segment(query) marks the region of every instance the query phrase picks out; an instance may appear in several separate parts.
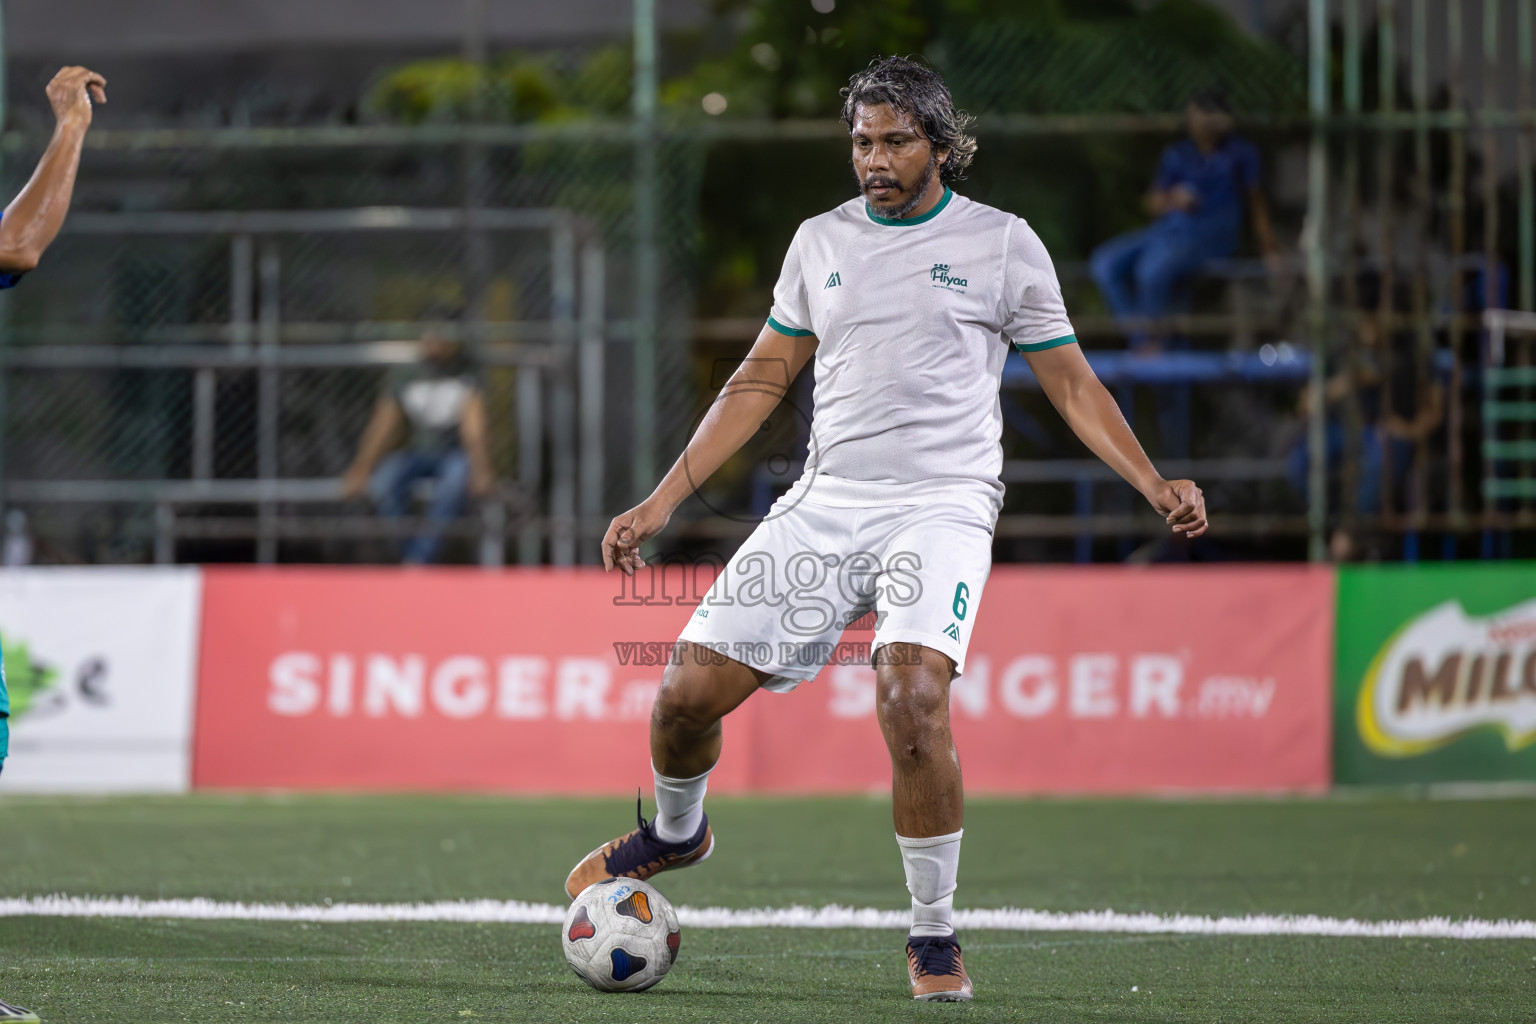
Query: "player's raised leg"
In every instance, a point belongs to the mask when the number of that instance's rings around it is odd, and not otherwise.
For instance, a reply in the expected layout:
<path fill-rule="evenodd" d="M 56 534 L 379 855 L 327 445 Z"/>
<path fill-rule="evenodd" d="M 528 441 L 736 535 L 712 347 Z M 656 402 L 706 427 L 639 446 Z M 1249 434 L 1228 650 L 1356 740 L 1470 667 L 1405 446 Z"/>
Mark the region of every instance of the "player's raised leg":
<path fill-rule="evenodd" d="M 963 792 L 961 772 L 949 725 L 949 690 L 955 664 L 945 655 L 915 643 L 890 643 L 876 652 L 877 714 L 892 760 L 894 823 L 914 912 L 907 950 L 913 998 L 925 1001 L 963 1001 L 972 999 L 973 987 L 965 971 L 952 921 L 963 821 Z"/>
<path fill-rule="evenodd" d="M 658 814 L 648 823 L 637 809 L 638 828 L 591 851 L 571 872 L 566 882 L 567 895 L 573 899 L 591 883 L 612 876 L 646 879 L 660 872 L 699 863 L 713 852 L 714 838 L 702 807 L 709 773 L 719 759 L 724 738 L 720 720 L 757 690 L 768 674 L 685 640 L 679 642 L 679 656 L 667 667 L 652 713 L 651 748 Z"/>

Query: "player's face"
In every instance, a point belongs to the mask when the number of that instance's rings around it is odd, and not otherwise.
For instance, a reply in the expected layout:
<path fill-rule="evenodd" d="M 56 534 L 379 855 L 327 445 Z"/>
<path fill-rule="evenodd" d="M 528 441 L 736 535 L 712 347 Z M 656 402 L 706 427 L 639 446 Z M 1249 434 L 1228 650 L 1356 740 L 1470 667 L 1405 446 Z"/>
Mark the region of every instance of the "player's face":
<path fill-rule="evenodd" d="M 859 104 L 851 131 L 853 165 L 860 190 L 870 207 L 880 215 L 899 219 L 921 204 L 929 190 L 936 186 L 937 168 L 948 155 L 948 148 L 933 146 L 913 119 L 884 104 L 870 105 Z"/>

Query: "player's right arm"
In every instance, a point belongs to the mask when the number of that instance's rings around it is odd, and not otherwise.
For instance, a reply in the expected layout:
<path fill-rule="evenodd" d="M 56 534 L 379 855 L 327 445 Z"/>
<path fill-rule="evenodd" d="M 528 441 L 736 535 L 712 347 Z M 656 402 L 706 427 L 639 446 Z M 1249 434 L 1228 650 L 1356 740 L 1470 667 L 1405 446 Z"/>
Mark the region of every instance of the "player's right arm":
<path fill-rule="evenodd" d="M 105 103 L 105 78 L 83 67 L 65 67 L 50 82 L 46 91 L 56 118 L 56 130 L 31 179 L 0 216 L 0 273 L 20 274 L 34 269 L 62 226 L 72 197 L 84 136 L 92 120 L 92 102 Z"/>
<path fill-rule="evenodd" d="M 684 451 L 651 495 L 642 503 L 613 519 L 601 543 L 605 569 L 619 568 L 629 575 L 646 564 L 639 551 L 641 543 L 663 530 L 677 506 L 745 444 L 771 415 L 795 378 L 816 350 L 817 338 L 809 334 L 788 335 L 765 324 L 750 353 L 713 402 Z"/>

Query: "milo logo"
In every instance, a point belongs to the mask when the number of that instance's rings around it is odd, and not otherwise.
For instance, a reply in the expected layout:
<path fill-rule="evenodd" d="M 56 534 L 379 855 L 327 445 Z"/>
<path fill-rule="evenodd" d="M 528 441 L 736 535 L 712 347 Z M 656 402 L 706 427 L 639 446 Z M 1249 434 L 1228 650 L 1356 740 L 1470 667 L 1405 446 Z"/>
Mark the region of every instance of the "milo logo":
<path fill-rule="evenodd" d="M 1487 726 L 1501 730 L 1507 749 L 1514 751 L 1536 741 L 1536 602 L 1535 598 L 1488 617 L 1470 617 L 1456 600 L 1447 601 L 1410 621 L 1392 636 L 1372 660 L 1360 691 L 1356 712 L 1359 733 L 1367 747 L 1380 756 L 1410 757 L 1442 747 L 1471 730 Z"/>

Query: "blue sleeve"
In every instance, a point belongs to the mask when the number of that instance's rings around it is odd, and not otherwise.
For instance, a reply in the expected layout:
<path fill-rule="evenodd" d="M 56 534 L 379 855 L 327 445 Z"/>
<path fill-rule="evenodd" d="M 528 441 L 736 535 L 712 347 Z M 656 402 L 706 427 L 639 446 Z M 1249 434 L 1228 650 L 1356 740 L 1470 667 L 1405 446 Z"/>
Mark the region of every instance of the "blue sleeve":
<path fill-rule="evenodd" d="M 1153 187 L 1158 190 L 1166 190 L 1181 182 L 1184 178 L 1181 172 L 1176 143 L 1165 147 L 1160 157 L 1156 175 L 1154 179 Z"/>

